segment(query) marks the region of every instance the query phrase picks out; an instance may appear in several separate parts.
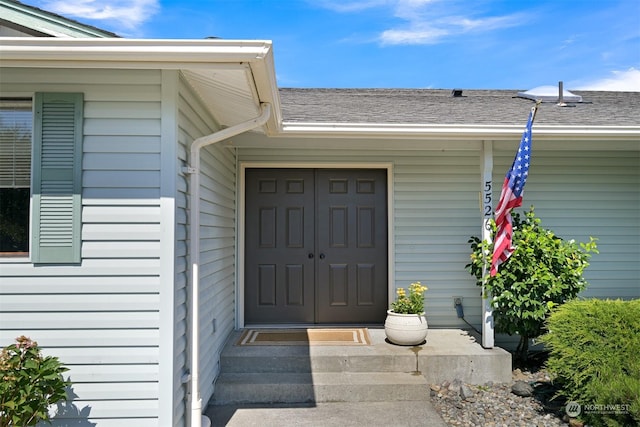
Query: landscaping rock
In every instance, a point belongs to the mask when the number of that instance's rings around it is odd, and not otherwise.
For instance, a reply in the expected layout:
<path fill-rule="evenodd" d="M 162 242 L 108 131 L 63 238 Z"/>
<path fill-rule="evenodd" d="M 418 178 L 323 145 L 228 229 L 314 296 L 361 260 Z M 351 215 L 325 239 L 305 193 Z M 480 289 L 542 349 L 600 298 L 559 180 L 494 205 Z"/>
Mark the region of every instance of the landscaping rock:
<path fill-rule="evenodd" d="M 560 407 L 550 405 L 538 392 L 550 388 L 549 377 L 544 370 L 532 372 L 518 370 L 513 372 L 512 382 L 503 384 L 497 383 L 489 383 L 482 385 L 471 385 L 454 381 L 431 385 L 431 400 L 434 406 L 448 426 L 467 427 L 487 426 L 502 427 L 522 426 L 527 427 L 567 427 L 567 422 L 563 422 L 564 406 Z M 522 383 L 516 388 L 530 389 L 535 395 L 524 397 L 513 394 L 512 389 L 518 382 Z"/>
<path fill-rule="evenodd" d="M 463 399 L 468 400 L 474 397 L 475 396 L 475 392 L 467 385 L 463 383 L 460 387 L 460 395 Z"/>
<path fill-rule="evenodd" d="M 527 383 L 523 381 L 516 381 L 513 385 L 511 391 L 512 389 L 512 393 L 518 396 L 525 397 L 529 397 L 533 395 L 533 388 Z"/>

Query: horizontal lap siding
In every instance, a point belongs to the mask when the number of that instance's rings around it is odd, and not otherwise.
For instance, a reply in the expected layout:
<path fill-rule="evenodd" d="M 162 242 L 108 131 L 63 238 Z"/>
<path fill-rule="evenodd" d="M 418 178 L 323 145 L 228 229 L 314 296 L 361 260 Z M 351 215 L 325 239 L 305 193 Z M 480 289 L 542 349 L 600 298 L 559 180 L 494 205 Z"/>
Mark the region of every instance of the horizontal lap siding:
<path fill-rule="evenodd" d="M 213 145 L 201 149 L 200 192 L 200 276 L 199 280 L 200 292 L 199 298 L 200 304 L 200 392 L 205 405 L 213 394 L 215 379 L 219 372 L 219 357 L 226 339 L 235 326 L 235 174 L 236 163 L 234 151 L 219 145 Z M 180 159 L 186 166 L 189 155 L 189 144 L 199 137 L 213 133 L 218 129 L 213 119 L 207 115 L 197 96 L 183 87 L 180 100 Z M 184 266 L 184 272 L 179 274 L 177 285 L 181 287 L 186 285 L 188 262 L 187 246 L 188 230 L 188 182 L 186 177 L 179 182 L 178 207 L 178 234 L 184 238 L 184 249 L 177 261 L 180 267 Z"/>
<path fill-rule="evenodd" d="M 70 369 L 67 373 L 73 383 L 74 401 L 64 409 L 61 418 L 88 419 L 99 426 L 120 425 L 157 425 L 159 376 L 160 242 L 161 221 L 160 202 L 160 76 L 157 72 L 84 70 L 76 72 L 65 70 L 3 70 L 1 92 L 83 92 L 85 98 L 83 154 L 82 264 L 78 266 L 39 266 L 18 262 L 0 263 L 0 339 L 4 346 L 23 333 L 38 341 L 45 353 L 57 356 Z M 70 420 L 59 419 L 53 425 L 68 425 Z"/>
<path fill-rule="evenodd" d="M 585 277 L 590 284 L 582 296 L 604 298 L 640 298 L 640 155 L 638 151 L 581 151 L 577 148 L 573 152 L 536 150 L 535 139 L 530 174 L 525 190 L 523 208 L 533 206 L 544 227 L 552 230 L 562 238 L 585 242 L 592 236 L 598 239 L 599 254 L 592 255 L 589 266 L 585 271 Z M 496 153 L 496 172 L 506 170 L 513 159 L 513 153 L 499 149 Z M 495 175 L 494 180 L 503 180 L 502 176 Z"/>
<path fill-rule="evenodd" d="M 464 267 L 468 263 L 470 250 L 467 241 L 471 235 L 478 235 L 480 228 L 480 214 L 478 204 L 478 182 L 480 171 L 478 152 L 399 152 L 395 160 L 395 215 L 396 283 L 400 286 L 406 286 L 413 281 L 420 281 L 428 287 L 426 309 L 429 325 L 436 327 L 459 327 L 464 325 L 457 317 L 454 309 L 452 296 L 462 296 L 466 319 L 473 324 L 480 325 L 480 293 L 471 277 Z"/>
<path fill-rule="evenodd" d="M 453 305 L 452 296 L 463 296 L 466 319 L 476 325 L 480 324 L 480 293 L 471 277 L 464 268 L 469 259 L 470 248 L 467 242 L 470 236 L 479 234 L 481 223 L 478 199 L 480 168 L 478 151 L 410 151 L 312 150 L 279 150 L 241 149 L 239 155 L 240 161 L 255 162 L 261 161 L 285 163 L 307 162 L 348 163 L 393 162 L 394 203 L 395 277 L 395 287 L 405 287 L 413 281 L 420 281 L 429 288 L 426 295 L 427 320 L 433 327 L 459 327 L 464 325 L 457 317 Z"/>

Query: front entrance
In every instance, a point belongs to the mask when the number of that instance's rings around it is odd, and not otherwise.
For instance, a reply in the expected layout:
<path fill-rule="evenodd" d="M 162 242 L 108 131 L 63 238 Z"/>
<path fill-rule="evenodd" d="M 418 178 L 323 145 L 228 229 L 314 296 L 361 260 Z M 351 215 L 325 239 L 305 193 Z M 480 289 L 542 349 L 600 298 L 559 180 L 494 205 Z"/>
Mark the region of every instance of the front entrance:
<path fill-rule="evenodd" d="M 273 323 L 382 323 L 386 315 L 387 303 L 387 209 L 386 170 L 372 169 L 246 169 L 245 320 L 248 324 Z"/>

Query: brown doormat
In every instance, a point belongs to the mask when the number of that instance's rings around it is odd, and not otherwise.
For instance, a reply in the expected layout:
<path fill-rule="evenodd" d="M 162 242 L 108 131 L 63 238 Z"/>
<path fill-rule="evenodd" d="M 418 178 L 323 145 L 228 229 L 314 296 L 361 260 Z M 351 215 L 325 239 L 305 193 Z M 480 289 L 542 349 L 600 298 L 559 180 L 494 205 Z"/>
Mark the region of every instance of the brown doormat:
<path fill-rule="evenodd" d="M 370 345 L 371 343 L 367 328 L 355 328 L 315 329 L 246 329 L 236 345 L 280 346 L 287 345 L 293 346 L 297 345 L 354 346 L 363 346 Z"/>

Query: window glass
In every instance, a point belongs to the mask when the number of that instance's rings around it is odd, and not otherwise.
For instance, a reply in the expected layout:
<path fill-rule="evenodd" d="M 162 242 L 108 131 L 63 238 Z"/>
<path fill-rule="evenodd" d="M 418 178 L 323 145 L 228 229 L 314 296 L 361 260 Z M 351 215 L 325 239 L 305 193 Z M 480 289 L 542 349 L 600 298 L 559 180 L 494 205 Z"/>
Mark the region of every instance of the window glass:
<path fill-rule="evenodd" d="M 22 255 L 27 253 L 29 249 L 29 213 L 31 174 L 31 148 L 33 116 L 32 111 L 32 103 L 30 99 L 0 99 L 0 255 Z"/>

